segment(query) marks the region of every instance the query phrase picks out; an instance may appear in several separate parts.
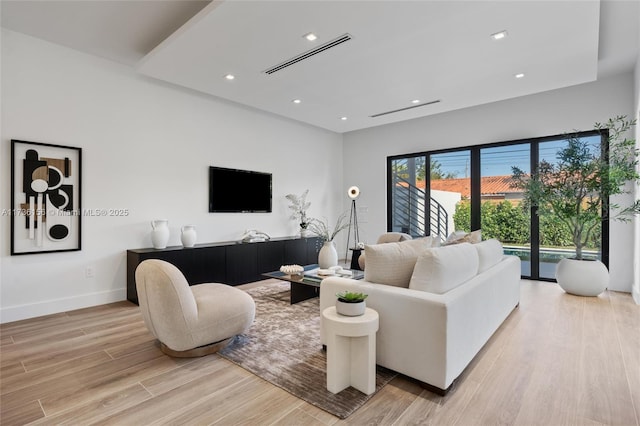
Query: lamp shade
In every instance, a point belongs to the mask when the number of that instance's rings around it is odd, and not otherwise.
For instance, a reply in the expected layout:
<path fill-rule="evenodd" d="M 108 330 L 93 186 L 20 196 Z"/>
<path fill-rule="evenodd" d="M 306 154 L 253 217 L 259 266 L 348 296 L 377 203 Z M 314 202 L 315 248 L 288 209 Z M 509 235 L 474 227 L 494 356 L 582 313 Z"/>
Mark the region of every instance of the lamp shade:
<path fill-rule="evenodd" d="M 354 200 L 358 198 L 360 194 L 360 191 L 358 187 L 356 186 L 351 186 L 348 190 L 348 195 L 350 198 Z"/>

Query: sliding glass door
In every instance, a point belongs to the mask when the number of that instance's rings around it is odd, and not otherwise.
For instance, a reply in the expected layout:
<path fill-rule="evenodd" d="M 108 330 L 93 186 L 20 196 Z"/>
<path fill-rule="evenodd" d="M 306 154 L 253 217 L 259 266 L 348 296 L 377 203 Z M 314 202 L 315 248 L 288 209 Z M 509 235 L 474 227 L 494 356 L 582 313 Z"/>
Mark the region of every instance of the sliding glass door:
<path fill-rule="evenodd" d="M 428 235 L 426 228 L 428 222 L 426 218 L 427 211 L 425 204 L 425 189 L 426 185 L 425 176 L 426 169 L 425 165 L 426 157 L 420 154 L 420 156 L 404 157 L 391 160 L 389 164 L 390 171 L 389 176 L 388 204 L 390 211 L 387 217 L 387 227 L 389 231 L 407 233 L 413 236 Z"/>
<path fill-rule="evenodd" d="M 575 252 L 569 231 L 555 217 L 539 216 L 524 204 L 522 190 L 516 187 L 512 179 L 513 167 L 517 167 L 528 175 L 543 160 L 553 164 L 558 161 L 557 153 L 567 142 L 563 136 L 527 140 L 400 156 L 389 157 L 388 216 L 388 230 L 408 233 L 414 236 L 437 235 L 443 240 L 454 231 L 470 231 L 481 229 L 483 239 L 495 238 L 502 242 L 506 253 L 520 256 L 522 263 L 522 277 L 554 281 L 556 264 L 563 258 L 575 256 Z M 607 222 L 598 223 L 585 251 L 588 257 L 600 259 L 607 265 Z M 592 132 L 581 133 L 595 152 L 602 149 L 601 136 Z"/>
<path fill-rule="evenodd" d="M 437 235 L 444 240 L 452 232 L 457 229 L 471 229 L 470 216 L 470 150 L 447 153 L 391 158 L 389 163 L 388 220 L 388 230 L 407 233 L 413 236 Z"/>
<path fill-rule="evenodd" d="M 554 216 L 543 215 L 538 217 L 539 241 L 539 277 L 545 279 L 555 279 L 556 264 L 563 258 L 575 257 L 575 248 L 572 242 L 572 233 Z M 557 154 L 559 150 L 566 148 L 567 144 L 566 139 L 551 139 L 537 144 L 537 149 L 539 162 L 544 161 L 552 165 L 557 165 L 560 160 Z M 583 250 L 584 259 L 602 259 L 602 224 L 595 224 L 595 230 L 590 236 L 586 246 Z M 601 135 L 585 135 L 581 138 L 587 142 L 590 150 L 597 155 L 601 149 Z"/>
<path fill-rule="evenodd" d="M 430 179 L 429 194 L 433 202 L 431 203 L 432 209 L 430 216 L 432 218 L 437 214 L 441 221 L 437 233 L 442 239 L 446 239 L 449 234 L 456 230 L 463 230 L 467 231 L 471 229 L 471 179 L 470 175 L 471 165 L 471 150 L 460 150 L 458 151 L 431 154 L 429 163 L 431 167 L 429 175 Z"/>
<path fill-rule="evenodd" d="M 531 276 L 531 213 L 521 205 L 522 193 L 512 184 L 512 166 L 517 166 L 526 173 L 530 173 L 531 157 L 531 145 L 527 143 L 492 147 L 480 148 L 480 187 L 481 201 L 480 214 L 483 239 L 495 238 L 502 242 L 506 254 L 517 254 L 521 258 L 522 276 Z"/>

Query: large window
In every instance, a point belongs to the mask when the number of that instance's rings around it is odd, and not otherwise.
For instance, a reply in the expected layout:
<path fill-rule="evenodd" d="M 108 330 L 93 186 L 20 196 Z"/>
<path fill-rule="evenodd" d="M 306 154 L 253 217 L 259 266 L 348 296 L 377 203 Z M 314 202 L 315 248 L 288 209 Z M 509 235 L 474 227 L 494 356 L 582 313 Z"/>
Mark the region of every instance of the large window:
<path fill-rule="evenodd" d="M 522 192 L 512 182 L 512 167 L 516 166 L 528 174 L 536 168 L 539 161 L 544 160 L 552 163 L 557 161 L 556 153 L 567 143 L 563 135 L 536 139 L 420 153 L 402 156 L 389 157 L 388 216 L 388 230 L 406 232 L 414 236 L 437 235 L 444 240 L 452 232 L 458 230 L 469 231 L 481 229 L 483 239 L 496 238 L 502 242 L 506 253 L 518 255 L 522 261 L 522 277 L 552 281 L 555 276 L 555 264 L 564 257 L 575 256 L 569 233 L 554 217 L 540 217 L 522 204 Z M 607 265 L 608 255 L 607 238 L 608 226 L 606 221 L 600 223 L 586 250 L 587 257 L 599 258 Z M 579 136 L 588 141 L 594 152 L 602 149 L 602 140 L 600 135 L 594 132 L 583 132 Z"/>
<path fill-rule="evenodd" d="M 482 203 L 480 209 L 482 233 L 487 237 L 495 238 L 502 242 L 505 249 L 508 253 L 517 253 L 521 258 L 522 276 L 531 276 L 531 231 L 529 211 L 521 207 L 521 192 L 512 186 L 511 179 L 512 166 L 517 166 L 525 172 L 529 173 L 531 161 L 530 144 L 527 143 L 484 148 L 480 148 L 480 190 Z"/>

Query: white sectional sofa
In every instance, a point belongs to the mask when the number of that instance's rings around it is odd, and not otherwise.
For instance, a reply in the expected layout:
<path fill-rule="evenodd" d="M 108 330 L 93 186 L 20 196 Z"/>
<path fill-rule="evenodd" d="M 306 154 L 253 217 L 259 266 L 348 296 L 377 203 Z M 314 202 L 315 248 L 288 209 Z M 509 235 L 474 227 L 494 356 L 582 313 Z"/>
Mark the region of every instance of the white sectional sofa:
<path fill-rule="evenodd" d="M 320 311 L 335 304 L 336 293 L 345 290 L 367 293 L 366 305 L 379 313 L 379 328 L 376 345 L 377 364 L 421 381 L 434 391 L 444 394 L 511 312 L 519 303 L 520 279 L 520 258 L 503 255 L 501 244 L 494 239 L 475 244 L 466 243 L 434 248 L 428 238 L 365 247 L 367 263 L 364 280 L 360 281 L 344 278 L 331 277 L 322 281 L 320 296 Z M 326 344 L 324 331 L 321 325 L 321 341 Z"/>

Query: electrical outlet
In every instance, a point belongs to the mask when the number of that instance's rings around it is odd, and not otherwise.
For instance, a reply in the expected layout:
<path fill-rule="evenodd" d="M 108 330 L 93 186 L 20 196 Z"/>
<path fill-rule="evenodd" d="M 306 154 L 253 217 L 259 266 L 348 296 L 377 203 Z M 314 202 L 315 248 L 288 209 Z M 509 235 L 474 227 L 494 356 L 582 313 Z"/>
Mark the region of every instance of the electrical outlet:
<path fill-rule="evenodd" d="M 94 278 L 95 276 L 95 270 L 93 266 L 87 266 L 85 270 L 85 277 L 88 278 Z"/>

